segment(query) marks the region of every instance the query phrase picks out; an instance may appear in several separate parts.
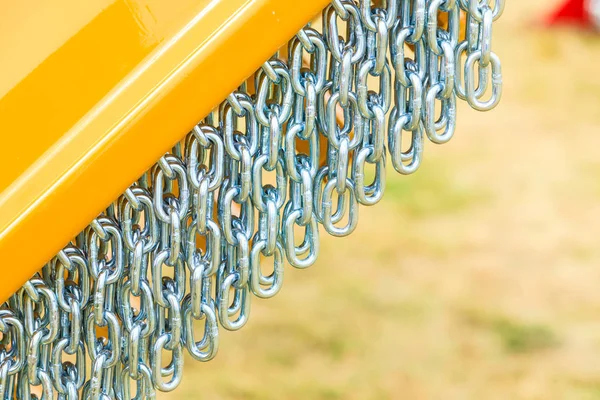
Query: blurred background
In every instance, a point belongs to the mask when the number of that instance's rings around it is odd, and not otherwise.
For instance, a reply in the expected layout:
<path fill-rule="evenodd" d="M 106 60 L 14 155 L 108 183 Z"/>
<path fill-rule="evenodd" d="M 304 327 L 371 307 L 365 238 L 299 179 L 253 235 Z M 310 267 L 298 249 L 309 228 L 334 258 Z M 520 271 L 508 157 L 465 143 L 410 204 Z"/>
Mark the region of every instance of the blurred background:
<path fill-rule="evenodd" d="M 187 362 L 181 388 L 170 394 L 158 394 L 165 399 L 600 399 L 600 35 L 571 28 L 547 29 L 538 22 L 554 8 L 556 0 L 508 0 L 505 13 L 495 26 L 493 48 L 503 62 L 504 92 L 500 105 L 490 113 L 477 113 L 460 101 L 457 133 L 450 143 L 439 147 L 427 141 L 422 167 L 413 176 L 399 176 L 389 167 L 385 199 L 375 207 L 361 208 L 358 228 L 350 237 L 338 239 L 322 234 L 319 262 L 308 270 L 299 271 L 287 266 L 282 293 L 268 301 L 253 298 L 251 317 L 245 328 L 235 334 L 222 329 L 219 355 L 208 363 Z"/>

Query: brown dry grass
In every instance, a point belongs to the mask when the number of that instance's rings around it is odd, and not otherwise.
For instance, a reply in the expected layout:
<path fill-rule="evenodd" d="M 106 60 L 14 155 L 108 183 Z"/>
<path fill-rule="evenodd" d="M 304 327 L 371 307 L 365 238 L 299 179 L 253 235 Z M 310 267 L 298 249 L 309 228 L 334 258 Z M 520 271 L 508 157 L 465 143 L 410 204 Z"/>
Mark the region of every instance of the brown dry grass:
<path fill-rule="evenodd" d="M 218 358 L 204 365 L 186 360 L 186 371 L 182 385 L 175 393 L 159 396 L 165 399 L 600 399 L 600 119 L 600 39 L 591 35 L 566 29 L 550 31 L 532 26 L 534 18 L 550 9 L 544 0 L 511 1 L 495 29 L 494 48 L 503 59 L 504 98 L 497 110 L 483 115 L 461 106 L 457 136 L 445 146 L 427 145 L 423 167 L 414 176 L 401 177 L 388 170 L 388 189 L 383 202 L 373 208 L 361 208 L 359 228 L 350 238 L 336 239 L 322 235 L 320 261 L 308 271 L 297 271 L 288 266 L 283 291 L 271 301 L 254 299 L 250 322 L 238 333 L 222 332 Z"/>

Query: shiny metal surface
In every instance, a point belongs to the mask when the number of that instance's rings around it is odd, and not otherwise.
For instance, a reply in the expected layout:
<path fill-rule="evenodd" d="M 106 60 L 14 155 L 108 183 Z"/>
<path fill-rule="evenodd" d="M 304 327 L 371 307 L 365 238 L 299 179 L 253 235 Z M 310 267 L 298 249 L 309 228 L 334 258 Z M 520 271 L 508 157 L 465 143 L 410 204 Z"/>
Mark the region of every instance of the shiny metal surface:
<path fill-rule="evenodd" d="M 182 379 L 184 347 L 195 360 L 207 361 L 215 357 L 219 344 L 219 327 L 236 331 L 248 323 L 253 297 L 270 298 L 282 290 L 285 260 L 298 269 L 313 265 L 319 253 L 319 226 L 333 236 L 348 236 L 358 225 L 359 205 L 374 206 L 385 193 L 386 157 L 400 174 L 414 173 L 422 162 L 425 137 L 434 143 L 446 143 L 454 133 L 457 96 L 481 111 L 489 109 L 499 102 L 501 80 L 499 59 L 491 49 L 492 22 L 502 14 L 503 1 L 392 1 L 377 9 L 365 1 L 335 0 L 322 13 L 323 30 L 307 25 L 289 42 L 288 47 L 266 61 L 250 80 L 236 90 L 118 198 L 0 309 L 0 329 L 4 346 L 0 348 L 0 398 L 29 397 L 32 390 L 51 398 L 131 399 L 133 381 L 136 389 L 135 398 L 154 398 L 157 391 L 173 391 Z M 466 14 L 466 39 L 459 37 L 460 14 Z M 440 14 L 449 23 L 439 24 Z"/>

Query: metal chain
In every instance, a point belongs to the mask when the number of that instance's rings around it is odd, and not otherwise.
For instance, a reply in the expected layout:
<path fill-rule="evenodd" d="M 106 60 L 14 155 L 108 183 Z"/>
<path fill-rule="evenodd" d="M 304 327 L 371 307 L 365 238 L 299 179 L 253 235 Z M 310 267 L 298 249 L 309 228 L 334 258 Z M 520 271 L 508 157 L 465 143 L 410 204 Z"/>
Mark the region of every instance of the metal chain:
<path fill-rule="evenodd" d="M 285 258 L 296 269 L 313 265 L 319 253 L 319 223 L 333 236 L 346 236 L 356 229 L 360 204 L 373 205 L 381 199 L 385 189 L 386 157 L 400 174 L 414 173 L 422 162 L 424 136 L 434 143 L 445 143 L 454 135 L 457 96 L 478 110 L 489 110 L 499 102 L 501 94 L 500 60 L 491 49 L 492 24 L 503 12 L 504 0 L 388 0 L 375 7 L 368 1 L 335 0 L 322 12 L 322 33 L 307 25 L 289 43 L 286 57 L 278 54 L 263 64 L 250 83 L 239 88 L 131 187 L 0 308 L 0 399 L 16 398 L 75 399 L 152 399 L 158 391 L 172 391 L 181 382 L 185 349 L 195 360 L 208 361 L 217 354 L 220 327 L 237 331 L 248 321 L 252 295 L 269 299 L 282 288 Z M 460 38 L 461 17 L 466 20 L 466 38 Z"/>

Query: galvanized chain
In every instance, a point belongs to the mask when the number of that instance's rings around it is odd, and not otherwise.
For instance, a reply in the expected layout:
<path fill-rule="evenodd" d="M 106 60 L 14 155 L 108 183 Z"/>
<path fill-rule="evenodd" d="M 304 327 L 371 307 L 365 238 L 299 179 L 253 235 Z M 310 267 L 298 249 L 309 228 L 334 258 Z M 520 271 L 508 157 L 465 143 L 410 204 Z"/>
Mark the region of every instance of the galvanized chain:
<path fill-rule="evenodd" d="M 322 33 L 308 25 L 289 42 L 286 57 L 274 56 L 255 73 L 250 91 L 245 84 L 229 97 L 79 235 L 0 308 L 0 399 L 16 398 L 75 399 L 152 399 L 159 391 L 171 391 L 181 382 L 185 350 L 195 360 L 208 361 L 217 354 L 220 327 L 237 331 L 248 321 L 252 295 L 269 299 L 282 288 L 285 258 L 296 269 L 313 265 L 319 253 L 319 222 L 330 235 L 346 236 L 357 228 L 359 204 L 373 205 L 381 199 L 385 189 L 386 157 L 400 174 L 414 173 L 422 162 L 424 136 L 434 143 L 445 143 L 454 135 L 457 96 L 477 110 L 489 110 L 499 102 L 501 94 L 500 60 L 491 49 L 492 24 L 503 12 L 504 0 L 387 0 L 374 7 L 370 1 L 333 0 L 322 14 Z M 466 18 L 466 38 L 460 38 L 460 22 Z"/>

